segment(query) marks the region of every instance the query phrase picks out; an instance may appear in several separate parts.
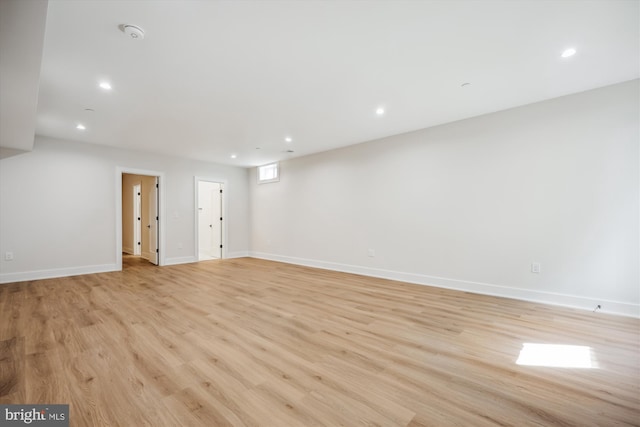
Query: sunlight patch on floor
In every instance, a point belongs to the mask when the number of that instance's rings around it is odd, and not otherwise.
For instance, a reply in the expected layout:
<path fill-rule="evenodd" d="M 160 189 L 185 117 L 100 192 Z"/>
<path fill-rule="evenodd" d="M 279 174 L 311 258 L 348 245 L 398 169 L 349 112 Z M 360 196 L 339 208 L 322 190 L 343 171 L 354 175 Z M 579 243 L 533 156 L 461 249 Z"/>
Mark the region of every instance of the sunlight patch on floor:
<path fill-rule="evenodd" d="M 568 345 L 550 344 L 524 343 L 522 349 L 516 362 L 517 365 L 568 368 L 598 368 L 596 360 L 591 347 L 586 346 Z"/>

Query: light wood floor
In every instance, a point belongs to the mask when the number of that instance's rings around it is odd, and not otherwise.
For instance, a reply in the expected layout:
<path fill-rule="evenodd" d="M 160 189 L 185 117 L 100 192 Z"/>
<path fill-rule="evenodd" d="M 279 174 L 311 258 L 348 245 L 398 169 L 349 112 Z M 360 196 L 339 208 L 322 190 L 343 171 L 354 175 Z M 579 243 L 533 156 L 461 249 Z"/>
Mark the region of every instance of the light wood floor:
<path fill-rule="evenodd" d="M 69 403 L 71 426 L 347 426 L 640 426 L 640 320 L 477 295 L 251 259 L 224 260 L 158 268 L 126 258 L 132 263 L 126 271 L 4 285 L 0 285 L 0 403 Z M 586 346 L 591 347 L 599 368 L 587 369 L 522 366 L 515 364 L 524 342 Z"/>

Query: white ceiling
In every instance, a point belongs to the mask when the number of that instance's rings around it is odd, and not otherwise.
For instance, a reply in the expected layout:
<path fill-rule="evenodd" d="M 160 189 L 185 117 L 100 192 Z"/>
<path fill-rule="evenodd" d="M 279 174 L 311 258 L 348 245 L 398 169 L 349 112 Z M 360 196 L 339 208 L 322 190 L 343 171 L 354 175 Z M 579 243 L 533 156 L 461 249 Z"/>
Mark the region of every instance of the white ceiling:
<path fill-rule="evenodd" d="M 36 133 L 41 135 L 193 158 L 240 166 L 250 166 L 345 146 L 633 79 L 640 77 L 640 10 L 638 1 L 541 1 L 537 0 L 485 1 L 330 1 L 83 1 L 49 0 L 40 82 Z M 145 40 L 132 40 L 119 30 L 119 24 L 133 24 L 145 29 Z M 114 89 L 108 93 L 97 87 L 101 78 L 110 81 Z M 575 47 L 578 53 L 570 59 L 559 57 L 566 47 Z M 382 118 L 375 115 L 377 106 L 384 106 L 387 112 Z M 74 129 L 77 123 L 84 123 L 86 131 Z M 294 139 L 289 145 L 283 140 L 287 135 Z"/>

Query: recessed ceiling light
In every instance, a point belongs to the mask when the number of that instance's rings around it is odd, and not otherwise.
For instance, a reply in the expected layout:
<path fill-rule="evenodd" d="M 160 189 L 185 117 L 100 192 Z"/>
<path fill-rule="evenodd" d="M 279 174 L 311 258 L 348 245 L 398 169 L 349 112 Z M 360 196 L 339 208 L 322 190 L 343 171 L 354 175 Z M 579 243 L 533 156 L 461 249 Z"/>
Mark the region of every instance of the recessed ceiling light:
<path fill-rule="evenodd" d="M 236 154 L 232 154 L 230 157 L 233 159 L 237 158 L 237 155 Z"/>
<path fill-rule="evenodd" d="M 376 110 L 376 114 L 379 116 L 381 116 L 385 114 L 385 109 L 382 107 L 378 107 Z"/>
<path fill-rule="evenodd" d="M 84 111 L 91 112 L 95 112 L 95 110 L 91 108 L 85 108 Z"/>
<path fill-rule="evenodd" d="M 112 88 L 111 84 L 109 82 L 103 81 L 99 83 L 99 87 L 105 90 L 111 90 Z"/>
<path fill-rule="evenodd" d="M 77 124 L 76 129 L 80 130 L 84 130 L 87 128 L 82 124 Z"/>
<path fill-rule="evenodd" d="M 290 137 L 285 137 L 285 142 L 289 143 L 292 142 L 292 138 Z"/>
<path fill-rule="evenodd" d="M 461 87 L 466 87 L 471 85 L 471 83 L 466 82 L 462 84 L 461 83 Z"/>
<path fill-rule="evenodd" d="M 569 48 L 565 50 L 564 50 L 562 54 L 561 55 L 562 58 L 567 58 L 572 56 L 576 54 L 576 49 L 574 48 Z"/>

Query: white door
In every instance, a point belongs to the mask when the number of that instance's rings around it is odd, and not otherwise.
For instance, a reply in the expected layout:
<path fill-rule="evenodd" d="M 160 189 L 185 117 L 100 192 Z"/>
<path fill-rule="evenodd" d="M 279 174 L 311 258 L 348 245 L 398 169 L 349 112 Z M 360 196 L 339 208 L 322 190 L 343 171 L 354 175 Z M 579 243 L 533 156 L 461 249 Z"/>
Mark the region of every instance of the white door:
<path fill-rule="evenodd" d="M 148 209 L 147 226 L 149 230 L 148 237 L 149 256 L 148 260 L 152 263 L 156 265 L 158 264 L 158 177 L 154 177 L 153 184 L 148 190 Z"/>
<path fill-rule="evenodd" d="M 142 214 L 141 207 L 141 184 L 137 184 L 133 186 L 133 204 L 134 208 L 133 217 L 133 227 L 134 231 L 133 240 L 133 254 L 137 256 L 141 256 L 141 248 L 142 240 L 141 233 L 142 221 L 141 214 Z"/>
<path fill-rule="evenodd" d="M 199 182 L 198 201 L 198 205 L 199 219 L 198 223 L 199 231 L 198 235 L 199 239 L 199 259 L 208 259 L 212 258 L 212 227 L 211 193 L 210 182 Z"/>
<path fill-rule="evenodd" d="M 211 201 L 211 212 L 212 220 L 211 235 L 212 243 L 211 245 L 212 257 L 217 258 L 222 258 L 222 212 L 221 207 L 222 193 L 221 184 L 217 184 L 212 188 Z"/>
<path fill-rule="evenodd" d="M 198 259 L 202 260 L 222 258 L 222 220 L 221 195 L 222 185 L 218 183 L 206 181 L 198 181 L 198 203 L 197 207 L 198 213 Z"/>

